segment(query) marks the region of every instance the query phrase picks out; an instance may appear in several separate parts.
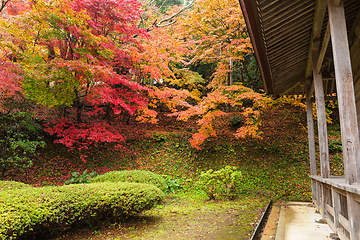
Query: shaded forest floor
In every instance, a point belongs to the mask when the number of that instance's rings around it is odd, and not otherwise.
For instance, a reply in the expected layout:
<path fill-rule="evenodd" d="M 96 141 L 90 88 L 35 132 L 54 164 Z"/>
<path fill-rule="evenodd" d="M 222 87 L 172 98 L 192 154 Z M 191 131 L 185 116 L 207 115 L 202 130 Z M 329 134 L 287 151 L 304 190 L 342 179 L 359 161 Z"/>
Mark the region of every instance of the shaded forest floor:
<path fill-rule="evenodd" d="M 63 185 L 73 171 L 83 172 L 85 170 L 101 174 L 112 170 L 137 169 L 150 170 L 161 174 L 182 187 L 174 194 L 167 195 L 165 203 L 134 218 L 96 226 L 86 225 L 77 227 L 69 232 L 56 235 L 55 239 L 224 239 L 239 239 L 239 235 L 248 239 L 264 207 L 270 199 L 281 200 L 311 201 L 311 192 L 309 174 L 308 145 L 306 127 L 306 116 L 304 110 L 291 106 L 265 111 L 261 130 L 263 134 L 261 139 L 237 139 L 233 137 L 236 129 L 230 122 L 231 117 L 236 117 L 236 112 L 217 121 L 218 136 L 207 140 L 203 145 L 201 151 L 192 149 L 188 141 L 197 126 L 195 121 L 184 123 L 174 122 L 174 119 L 164 119 L 159 125 L 139 124 L 133 123 L 120 129 L 128 137 L 125 151 L 109 145 L 89 151 L 86 163 L 81 161 L 78 153 L 69 153 L 63 146 L 50 143 L 40 153 L 33 166 L 23 171 L 14 168 L 6 174 L 6 180 L 21 181 L 35 186 L 54 185 Z M 210 201 L 195 189 L 191 188 L 202 171 L 209 169 L 219 169 L 227 165 L 236 166 L 242 171 L 247 194 L 234 201 Z M 333 123 L 330 127 L 329 138 L 331 169 L 332 175 L 343 175 L 342 154 L 339 148 L 339 126 Z M 222 237 L 224 231 L 234 236 Z"/>

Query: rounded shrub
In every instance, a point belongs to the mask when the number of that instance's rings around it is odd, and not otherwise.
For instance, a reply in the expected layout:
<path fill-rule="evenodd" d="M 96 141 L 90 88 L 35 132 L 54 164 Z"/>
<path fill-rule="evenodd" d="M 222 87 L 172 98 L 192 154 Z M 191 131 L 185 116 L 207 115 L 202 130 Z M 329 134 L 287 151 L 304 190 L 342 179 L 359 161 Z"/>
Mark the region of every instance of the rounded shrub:
<path fill-rule="evenodd" d="M 154 185 L 160 189 L 164 192 L 166 192 L 167 188 L 166 181 L 161 175 L 148 171 L 140 170 L 132 170 L 130 171 L 114 171 L 103 174 L 90 179 L 91 182 L 128 182 L 143 183 L 150 184 Z"/>
<path fill-rule="evenodd" d="M 133 215 L 149 209 L 163 200 L 164 194 L 161 190 L 152 185 L 135 183 L 99 183 L 58 186 L 51 186 L 39 188 L 29 188 L 9 190 L 0 192 L 0 239 L 15 239 L 25 233 L 34 232 L 40 232 L 51 229 L 65 229 L 76 222 L 95 222 L 105 218 L 117 217 L 125 215 Z"/>
<path fill-rule="evenodd" d="M 235 167 L 227 166 L 219 170 L 215 171 L 211 169 L 207 171 L 200 174 L 197 184 L 199 188 L 203 190 L 208 196 L 212 200 L 218 198 L 223 198 L 232 199 L 236 197 L 241 190 L 241 181 L 243 180 L 242 173 Z"/>
<path fill-rule="evenodd" d="M 0 181 L 0 191 L 10 190 L 15 189 L 32 188 L 34 186 L 31 186 L 31 185 L 20 182 L 10 181 Z"/>

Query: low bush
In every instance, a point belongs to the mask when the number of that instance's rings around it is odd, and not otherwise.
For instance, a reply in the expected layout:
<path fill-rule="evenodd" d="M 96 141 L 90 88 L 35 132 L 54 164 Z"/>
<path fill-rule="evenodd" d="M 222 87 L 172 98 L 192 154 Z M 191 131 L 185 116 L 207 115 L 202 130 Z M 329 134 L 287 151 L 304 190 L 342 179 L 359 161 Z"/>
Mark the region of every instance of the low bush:
<path fill-rule="evenodd" d="M 32 156 L 36 155 L 36 150 L 41 147 L 45 147 L 45 143 L 42 139 L 41 132 L 42 126 L 38 123 L 31 113 L 25 112 L 15 112 L 17 113 L 1 114 L 0 112 L 0 179 L 4 181 L 5 172 L 13 168 L 24 169 L 33 165 L 31 157 Z"/>
<path fill-rule="evenodd" d="M 90 182 L 130 182 L 143 183 L 150 184 L 154 185 L 160 189 L 164 192 L 168 191 L 167 190 L 166 180 L 160 175 L 149 171 L 139 170 L 133 170 L 131 171 L 114 171 L 106 173 L 90 179 Z"/>
<path fill-rule="evenodd" d="M 68 228 L 72 224 L 76 222 L 91 222 L 93 223 L 105 218 L 118 217 L 125 215 L 133 215 L 149 209 L 163 200 L 164 193 L 154 186 L 146 184 L 132 183 L 108 183 L 98 183 L 75 185 L 55 186 L 51 186 L 40 188 L 34 188 L 10 190 L 0 192 L 0 239 L 15 239 L 25 233 L 34 232 L 32 233 L 41 232 L 51 229 L 56 229 L 60 230 Z"/>
<path fill-rule="evenodd" d="M 200 174 L 197 184 L 199 188 L 206 192 L 206 193 L 211 200 L 218 198 L 224 198 L 231 199 L 235 198 L 240 191 L 241 182 L 242 178 L 242 173 L 235 167 L 227 166 L 217 171 L 211 169 L 207 171 Z"/>
<path fill-rule="evenodd" d="M 21 182 L 9 181 L 0 181 L 0 191 L 10 190 L 15 189 L 32 188 L 32 186 Z"/>
<path fill-rule="evenodd" d="M 71 174 L 71 178 L 67 180 L 64 184 L 66 185 L 71 184 L 78 184 L 89 183 L 91 178 L 95 177 L 97 175 L 96 172 L 87 173 L 87 168 L 86 171 L 85 169 L 81 175 L 79 172 L 72 172 Z"/>
<path fill-rule="evenodd" d="M 178 180 L 166 175 L 163 175 L 163 176 L 166 180 L 165 179 L 166 183 L 166 193 L 171 193 L 176 194 L 176 190 L 177 191 L 181 189 L 183 189 L 182 183 L 181 185 L 179 182 L 179 180 Z"/>

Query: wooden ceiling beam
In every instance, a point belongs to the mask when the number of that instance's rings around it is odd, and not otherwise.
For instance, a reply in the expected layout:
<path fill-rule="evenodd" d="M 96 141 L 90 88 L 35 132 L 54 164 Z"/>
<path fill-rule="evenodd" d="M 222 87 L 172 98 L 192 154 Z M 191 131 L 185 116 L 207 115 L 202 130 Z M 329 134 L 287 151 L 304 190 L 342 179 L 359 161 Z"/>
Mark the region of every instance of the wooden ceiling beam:
<path fill-rule="evenodd" d="M 319 49 L 319 41 L 321 34 L 322 27 L 325 15 L 326 9 L 326 1 L 324 0 L 316 0 L 315 11 L 313 24 L 311 37 L 309 49 L 308 54 L 308 58 L 306 67 L 305 76 L 306 78 L 312 76 L 312 51 L 315 49 Z"/>
<path fill-rule="evenodd" d="M 297 55 L 301 55 L 305 54 L 306 56 L 306 53 L 301 53 L 300 51 L 305 48 L 306 48 L 307 44 L 308 43 L 303 43 L 305 44 L 302 44 L 296 48 L 291 49 L 286 47 L 284 47 L 282 51 L 278 50 L 276 55 L 274 54 L 272 55 L 275 55 L 271 58 L 268 59 L 272 62 L 274 62 L 275 60 L 288 58 L 294 56 L 296 57 L 295 54 Z M 282 64 L 280 61 L 279 63 L 273 64 L 272 67 L 276 66 L 277 65 Z"/>
<path fill-rule="evenodd" d="M 299 19 L 311 19 L 312 13 L 313 8 L 310 5 L 309 7 L 300 12 L 296 11 L 293 11 L 297 14 L 294 14 L 294 16 L 290 18 L 284 18 L 281 22 L 280 20 L 277 24 L 270 28 L 267 28 L 266 33 L 267 34 L 273 34 L 275 35 L 282 32 L 286 32 L 288 28 L 289 29 L 293 29 L 295 27 L 299 27 Z"/>
<path fill-rule="evenodd" d="M 302 23 L 304 23 L 304 26 L 298 27 L 298 26 L 291 28 L 286 31 L 285 31 L 270 35 L 267 35 L 267 43 L 273 47 L 281 46 L 284 42 L 282 41 L 281 40 L 285 38 L 288 40 L 285 41 L 289 41 L 293 40 L 298 41 L 299 34 L 300 35 L 304 35 L 304 37 L 308 38 L 308 27 L 309 29 L 308 23 L 311 24 L 311 20 L 306 20 Z"/>
<path fill-rule="evenodd" d="M 281 12 L 276 12 L 275 14 L 271 14 L 267 16 L 264 14 L 262 15 L 264 19 L 264 26 L 267 27 L 272 25 L 276 22 L 276 25 L 282 25 L 282 24 L 287 22 L 295 17 L 299 15 L 299 13 L 303 11 L 307 11 L 306 9 L 312 8 L 307 5 L 297 6 L 294 7 L 293 5 L 299 5 L 299 3 L 297 2 L 290 3 L 286 2 L 287 6 L 283 8 L 282 8 Z"/>
<path fill-rule="evenodd" d="M 349 40 L 349 44 L 351 47 L 353 43 L 355 38 L 356 38 L 355 33 L 356 28 L 360 23 L 360 8 L 356 16 L 353 24 L 349 32 L 349 36 L 348 34 Z"/>
<path fill-rule="evenodd" d="M 278 2 L 273 1 L 271 1 L 276 3 L 272 6 L 268 4 L 267 5 L 262 7 L 262 17 L 264 17 L 264 19 L 268 16 L 274 16 L 274 14 L 281 13 L 282 10 L 286 7 L 291 6 L 295 4 L 297 4 L 298 0 L 289 2 L 287 1 L 283 1 L 284 0 L 280 1 L 276 1 Z"/>
<path fill-rule="evenodd" d="M 301 82 L 299 81 L 289 87 L 285 90 L 282 92 L 281 92 L 280 96 L 283 95 L 284 95 L 293 89 L 298 86 L 300 86 Z"/>
<path fill-rule="evenodd" d="M 275 5 L 282 1 L 283 0 L 263 0 L 265 1 L 260 1 L 260 4 L 261 8 L 265 11 L 267 11 L 273 7 L 273 5 Z"/>
<path fill-rule="evenodd" d="M 288 74 L 293 75 L 298 73 L 300 74 L 301 72 L 303 76 L 303 71 L 299 70 L 292 70 L 294 69 L 301 66 L 301 62 L 294 63 L 288 64 L 287 65 L 286 61 L 283 61 L 283 65 L 286 66 L 282 69 L 278 67 L 275 69 L 277 72 L 277 74 L 273 76 L 275 77 L 276 76 L 278 77 L 285 76 L 285 74 Z M 280 82 L 279 84 L 281 84 L 281 83 L 280 79 L 276 82 Z M 274 84 L 275 87 L 277 84 Z"/>

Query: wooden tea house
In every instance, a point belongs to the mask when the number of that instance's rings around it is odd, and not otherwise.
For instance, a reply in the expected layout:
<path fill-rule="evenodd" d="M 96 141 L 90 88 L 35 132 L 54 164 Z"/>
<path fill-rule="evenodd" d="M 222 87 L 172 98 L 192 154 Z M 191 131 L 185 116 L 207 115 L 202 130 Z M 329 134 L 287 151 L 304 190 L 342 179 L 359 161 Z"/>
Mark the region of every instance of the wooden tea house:
<path fill-rule="evenodd" d="M 334 232 L 342 239 L 360 240 L 360 151 L 359 130 L 360 108 L 360 0 L 239 0 L 244 15 L 263 80 L 266 93 L 270 94 L 275 98 L 282 95 L 306 95 L 310 161 L 313 201 Z M 325 109 L 325 102 L 328 98 L 338 100 L 343 151 L 343 161 L 345 176 L 330 176 L 327 127 Z M 316 154 L 312 105 L 314 99 L 316 103 L 318 120 L 318 132 L 320 169 L 317 169 Z"/>

